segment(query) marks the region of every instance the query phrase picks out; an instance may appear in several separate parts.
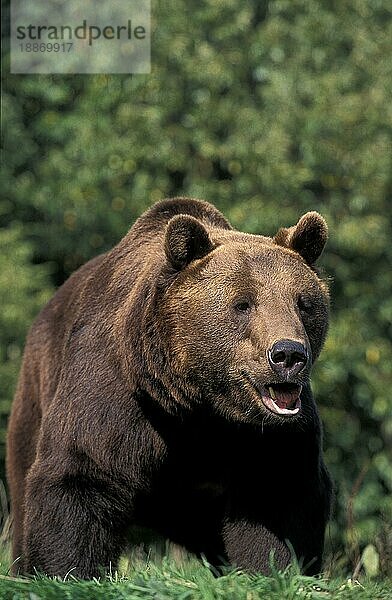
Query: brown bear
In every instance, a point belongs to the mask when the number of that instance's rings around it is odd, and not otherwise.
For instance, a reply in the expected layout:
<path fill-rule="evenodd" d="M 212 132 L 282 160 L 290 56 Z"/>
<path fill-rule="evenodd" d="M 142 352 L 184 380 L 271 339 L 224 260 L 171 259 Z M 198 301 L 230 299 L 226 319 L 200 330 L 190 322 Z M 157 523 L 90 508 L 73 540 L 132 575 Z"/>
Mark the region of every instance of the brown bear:
<path fill-rule="evenodd" d="M 28 336 L 20 378 L 9 423 L 7 464 L 13 516 L 13 554 L 16 571 L 31 574 L 36 570 L 51 575 L 71 574 L 84 578 L 96 577 L 110 564 L 115 565 L 127 540 L 140 532 L 154 532 L 215 564 L 227 563 L 256 572 L 269 572 L 271 550 L 278 568 L 285 568 L 292 559 L 291 547 L 309 574 L 320 571 L 325 527 L 330 511 L 331 482 L 322 458 L 321 426 L 310 387 L 310 370 L 322 347 L 328 324 L 328 291 L 314 267 L 327 239 L 327 225 L 317 212 L 306 213 L 293 228 L 281 229 L 274 238 L 235 231 L 219 211 L 204 201 L 182 198 L 161 201 L 141 216 L 115 249 L 88 262 L 69 278 L 39 315 Z"/>

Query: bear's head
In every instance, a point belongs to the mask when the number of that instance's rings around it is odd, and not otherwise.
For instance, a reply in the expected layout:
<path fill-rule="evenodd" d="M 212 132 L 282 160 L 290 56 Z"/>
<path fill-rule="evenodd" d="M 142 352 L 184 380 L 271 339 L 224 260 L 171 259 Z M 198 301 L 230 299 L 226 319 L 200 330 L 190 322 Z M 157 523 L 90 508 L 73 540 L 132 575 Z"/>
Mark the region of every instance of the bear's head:
<path fill-rule="evenodd" d="M 274 238 L 248 234 L 206 225 L 193 216 L 182 214 L 174 216 L 167 224 L 164 243 L 168 281 L 161 303 L 161 320 L 165 325 L 165 336 L 171 371 L 191 397 L 212 404 L 215 411 L 227 418 L 248 422 L 283 423 L 305 420 L 313 401 L 309 392 L 309 378 L 312 365 L 320 352 L 328 326 L 328 289 L 314 268 L 327 240 L 327 224 L 317 212 L 308 212 L 293 227 L 279 230 Z"/>

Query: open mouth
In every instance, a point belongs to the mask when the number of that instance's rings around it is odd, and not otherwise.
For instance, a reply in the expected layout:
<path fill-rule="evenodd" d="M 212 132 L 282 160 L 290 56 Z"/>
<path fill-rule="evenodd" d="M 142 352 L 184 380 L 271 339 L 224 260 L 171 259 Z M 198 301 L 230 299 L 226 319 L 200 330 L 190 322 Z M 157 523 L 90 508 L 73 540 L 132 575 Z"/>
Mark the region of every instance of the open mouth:
<path fill-rule="evenodd" d="M 265 407 L 275 414 L 286 416 L 292 416 L 299 413 L 301 406 L 301 400 L 300 396 L 302 389 L 302 385 L 291 383 L 282 383 L 278 384 L 268 384 L 263 386 L 260 391 L 262 400 Z"/>

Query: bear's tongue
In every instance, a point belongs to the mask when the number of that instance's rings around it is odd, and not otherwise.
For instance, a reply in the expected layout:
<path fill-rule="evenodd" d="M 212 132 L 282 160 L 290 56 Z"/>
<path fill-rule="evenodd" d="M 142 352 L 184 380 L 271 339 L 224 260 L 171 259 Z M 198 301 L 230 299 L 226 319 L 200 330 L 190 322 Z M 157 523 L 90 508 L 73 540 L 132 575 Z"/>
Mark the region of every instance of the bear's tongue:
<path fill-rule="evenodd" d="M 283 408 L 289 409 L 295 404 L 298 399 L 300 391 L 299 386 L 294 384 L 276 384 L 268 387 L 269 394 L 274 400 L 275 404 L 277 404 L 280 408 L 285 409 Z"/>
<path fill-rule="evenodd" d="M 263 402 L 271 411 L 282 415 L 286 414 L 290 415 L 297 414 L 301 407 L 300 393 L 302 389 L 301 385 L 285 383 L 287 384 L 273 384 L 265 386 L 265 392 L 263 395 Z"/>

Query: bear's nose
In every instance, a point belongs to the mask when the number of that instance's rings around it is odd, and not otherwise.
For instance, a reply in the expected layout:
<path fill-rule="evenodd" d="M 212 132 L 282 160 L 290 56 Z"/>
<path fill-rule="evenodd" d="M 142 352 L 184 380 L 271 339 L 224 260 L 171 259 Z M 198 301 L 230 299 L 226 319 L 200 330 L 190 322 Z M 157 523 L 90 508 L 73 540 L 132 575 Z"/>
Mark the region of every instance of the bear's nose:
<path fill-rule="evenodd" d="M 288 339 L 276 341 L 268 351 L 268 359 L 271 367 L 276 373 L 287 378 L 298 374 L 306 365 L 308 361 L 308 353 L 304 345 L 296 341 Z"/>

